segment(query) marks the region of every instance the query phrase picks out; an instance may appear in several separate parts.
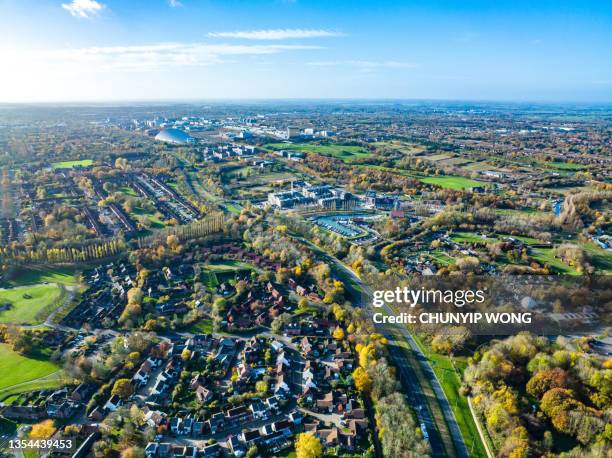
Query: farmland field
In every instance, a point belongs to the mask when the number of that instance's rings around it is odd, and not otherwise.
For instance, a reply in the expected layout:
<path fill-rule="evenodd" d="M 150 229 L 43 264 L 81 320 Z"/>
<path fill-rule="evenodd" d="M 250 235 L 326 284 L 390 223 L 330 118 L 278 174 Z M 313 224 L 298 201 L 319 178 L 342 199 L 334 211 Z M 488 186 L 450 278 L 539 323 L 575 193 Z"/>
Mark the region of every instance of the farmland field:
<path fill-rule="evenodd" d="M 389 141 L 374 142 L 373 145 L 379 148 L 391 148 L 396 150 L 400 152 L 405 155 L 409 156 L 417 154 L 426 150 L 422 145 L 411 143 L 407 143 L 402 141 L 396 140 L 391 140 Z"/>
<path fill-rule="evenodd" d="M 48 284 L 14 288 L 15 289 L 0 290 L 0 306 L 6 306 L 8 309 L 0 311 L 0 323 L 27 324 L 37 324 L 43 322 L 47 315 L 51 312 L 53 307 L 59 304 L 64 292 L 59 286 L 52 284 Z"/>
<path fill-rule="evenodd" d="M 448 160 L 453 158 L 455 157 L 451 154 L 445 153 L 439 153 L 441 154 L 437 154 L 426 156 L 422 156 L 424 160 L 425 159 L 429 161 L 435 162 L 444 160 Z"/>

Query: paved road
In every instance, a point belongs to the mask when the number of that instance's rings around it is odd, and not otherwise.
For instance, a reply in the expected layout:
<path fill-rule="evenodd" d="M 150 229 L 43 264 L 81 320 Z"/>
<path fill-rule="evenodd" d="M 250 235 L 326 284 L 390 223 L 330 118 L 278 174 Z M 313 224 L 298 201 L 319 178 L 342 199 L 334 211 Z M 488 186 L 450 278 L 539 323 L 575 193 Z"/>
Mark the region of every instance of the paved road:
<path fill-rule="evenodd" d="M 401 347 L 394 345 L 395 339 L 384 325 L 377 325 L 377 330 L 390 341 L 390 354 L 395 364 L 399 369 L 402 383 L 408 388 L 408 396 L 411 405 L 415 407 L 419 423 L 424 423 L 428 433 L 433 456 L 456 455 L 460 458 L 469 458 L 468 450 L 450 405 L 428 360 L 418 346 L 409 331 L 404 326 L 397 326 L 401 333 L 412 349 L 425 375 L 429 380 L 446 421 L 456 450 L 445 451 L 439 433 L 432 416 L 427 406 L 427 401 L 414 371 Z M 324 252 L 304 238 L 298 237 L 300 241 L 310 246 L 335 269 L 337 273 L 349 280 L 346 286 L 354 298 L 354 303 L 372 312 L 371 307 L 372 290 L 355 273 L 336 258 Z M 393 314 L 390 308 L 386 313 Z"/>
<path fill-rule="evenodd" d="M 398 327 L 404 338 L 408 343 L 415 354 L 418 361 L 425 375 L 429 381 L 433 389 L 438 402 L 442 410 L 451 435 L 454 443 L 457 455 L 461 458 L 469 458 L 469 453 L 449 402 L 436 375 L 435 374 L 429 361 L 423 353 L 408 330 L 403 325 Z"/>
<path fill-rule="evenodd" d="M 67 291 L 67 294 L 60 306 L 53 310 L 43 323 L 32 325 L 22 325 L 21 327 L 25 329 L 32 329 L 44 327 L 47 327 L 59 330 L 65 332 L 69 332 L 78 331 L 78 329 L 61 325 L 54 323 L 55 316 L 71 304 L 74 299 L 78 286 L 70 285 L 65 285 L 54 283 L 49 284 L 62 288 Z"/>

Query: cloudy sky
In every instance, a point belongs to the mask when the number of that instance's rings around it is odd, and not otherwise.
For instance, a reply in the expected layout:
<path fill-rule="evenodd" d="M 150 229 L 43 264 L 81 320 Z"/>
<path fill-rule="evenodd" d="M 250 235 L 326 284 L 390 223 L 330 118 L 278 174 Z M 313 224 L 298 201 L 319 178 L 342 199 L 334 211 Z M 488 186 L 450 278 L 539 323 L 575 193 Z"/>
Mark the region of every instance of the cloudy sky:
<path fill-rule="evenodd" d="M 407 0 L 401 1 L 311 0 L 0 0 L 0 102 L 172 100 L 263 98 L 362 98 L 612 102 L 612 2 L 584 0 Z"/>

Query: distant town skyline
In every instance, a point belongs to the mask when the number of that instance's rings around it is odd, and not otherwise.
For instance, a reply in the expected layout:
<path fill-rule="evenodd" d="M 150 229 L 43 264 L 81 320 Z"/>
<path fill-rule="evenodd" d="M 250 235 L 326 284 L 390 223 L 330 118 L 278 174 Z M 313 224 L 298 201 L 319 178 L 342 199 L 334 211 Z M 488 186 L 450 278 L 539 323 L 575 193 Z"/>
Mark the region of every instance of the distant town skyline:
<path fill-rule="evenodd" d="M 94 0 L 0 0 L 0 57 L 4 65 L 0 75 L 0 102 L 29 102 L 180 101 L 214 99 L 406 99 L 559 102 L 612 102 L 612 4 L 604 1 L 450 1 L 373 2 L 340 0 L 332 3 L 319 0 L 154 0 L 144 1 Z"/>

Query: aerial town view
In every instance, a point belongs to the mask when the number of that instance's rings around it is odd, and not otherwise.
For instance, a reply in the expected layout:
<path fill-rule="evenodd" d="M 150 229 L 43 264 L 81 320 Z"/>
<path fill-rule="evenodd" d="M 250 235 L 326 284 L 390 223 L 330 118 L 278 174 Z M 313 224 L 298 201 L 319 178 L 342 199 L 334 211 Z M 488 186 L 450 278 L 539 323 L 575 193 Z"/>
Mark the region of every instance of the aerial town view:
<path fill-rule="evenodd" d="M 612 458 L 612 64 L 608 53 L 612 38 L 612 8 L 605 2 L 564 1 L 538 6 L 525 2 L 398 2 L 286 0 L 220 1 L 0 0 L 0 288 L 0 457 L 62 457 L 495 458 Z"/>

